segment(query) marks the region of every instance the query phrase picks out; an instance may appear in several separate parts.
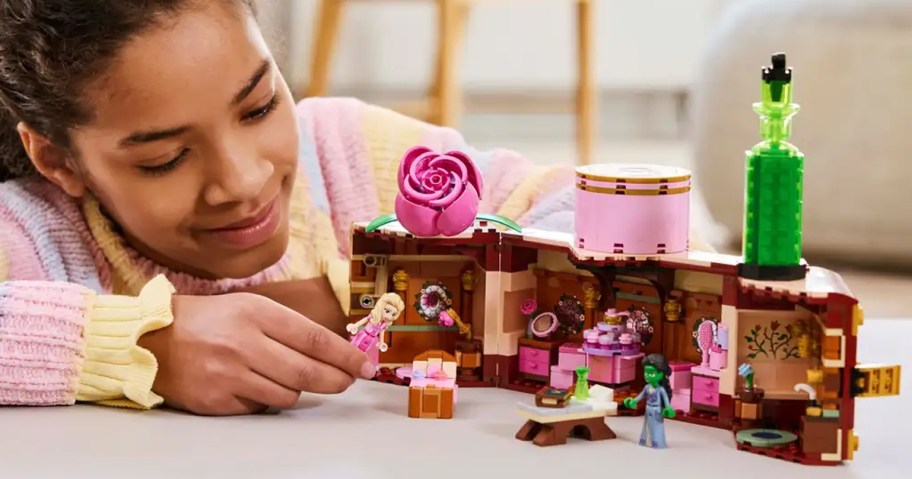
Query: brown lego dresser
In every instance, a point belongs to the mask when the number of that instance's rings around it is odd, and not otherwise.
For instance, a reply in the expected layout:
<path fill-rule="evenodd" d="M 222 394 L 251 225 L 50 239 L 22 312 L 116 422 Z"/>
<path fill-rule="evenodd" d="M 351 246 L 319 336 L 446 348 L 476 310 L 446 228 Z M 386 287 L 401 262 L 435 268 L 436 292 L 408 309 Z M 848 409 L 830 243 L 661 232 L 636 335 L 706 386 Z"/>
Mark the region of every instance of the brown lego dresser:
<path fill-rule="evenodd" d="M 450 388 L 442 388 L 432 385 L 421 387 L 409 387 L 408 416 L 412 418 L 449 419 L 453 418 L 454 400 L 454 390 Z"/>

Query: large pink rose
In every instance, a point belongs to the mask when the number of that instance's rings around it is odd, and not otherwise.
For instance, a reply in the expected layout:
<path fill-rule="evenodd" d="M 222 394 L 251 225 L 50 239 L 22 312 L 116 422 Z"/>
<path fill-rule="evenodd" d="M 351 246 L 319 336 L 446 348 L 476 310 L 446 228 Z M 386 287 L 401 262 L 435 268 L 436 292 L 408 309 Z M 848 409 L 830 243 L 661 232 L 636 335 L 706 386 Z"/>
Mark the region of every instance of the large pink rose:
<path fill-rule="evenodd" d="M 419 146 L 412 148 L 406 152 L 400 164 L 398 175 L 399 193 L 396 198 L 395 207 L 396 218 L 403 227 L 416 236 L 452 236 L 461 233 L 474 223 L 477 214 L 483 188 L 481 174 L 471 159 L 464 152 L 452 151 L 442 154 L 435 152 L 428 148 Z"/>

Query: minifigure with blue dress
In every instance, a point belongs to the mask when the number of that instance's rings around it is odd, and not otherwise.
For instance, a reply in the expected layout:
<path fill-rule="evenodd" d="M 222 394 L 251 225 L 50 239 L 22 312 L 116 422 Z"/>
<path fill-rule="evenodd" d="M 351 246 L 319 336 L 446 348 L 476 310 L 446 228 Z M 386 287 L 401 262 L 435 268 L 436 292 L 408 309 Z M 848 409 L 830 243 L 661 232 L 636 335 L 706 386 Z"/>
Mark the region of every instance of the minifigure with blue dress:
<path fill-rule="evenodd" d="M 647 383 L 642 392 L 635 398 L 626 398 L 623 403 L 626 408 L 635 409 L 640 401 L 645 397 L 646 401 L 644 425 L 641 436 L 639 441 L 640 445 L 649 445 L 653 448 L 667 448 L 664 429 L 664 417 L 671 418 L 675 417 L 675 410 L 670 406 L 671 390 L 668 378 L 671 372 L 667 359 L 661 354 L 655 353 L 647 356 L 643 361 L 644 377 Z"/>

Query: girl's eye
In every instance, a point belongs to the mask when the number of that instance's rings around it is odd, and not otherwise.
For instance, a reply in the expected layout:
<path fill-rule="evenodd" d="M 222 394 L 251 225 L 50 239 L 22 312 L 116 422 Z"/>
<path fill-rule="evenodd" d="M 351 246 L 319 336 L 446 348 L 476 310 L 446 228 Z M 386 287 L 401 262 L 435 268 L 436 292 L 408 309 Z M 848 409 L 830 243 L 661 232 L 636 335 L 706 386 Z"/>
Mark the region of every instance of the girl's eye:
<path fill-rule="evenodd" d="M 278 95 L 276 94 L 264 105 L 252 111 L 247 113 L 242 117 L 242 121 L 253 121 L 264 118 L 274 111 L 279 101 Z"/>
<path fill-rule="evenodd" d="M 154 176 L 162 175 L 169 172 L 177 167 L 185 160 L 187 155 L 189 152 L 189 148 L 184 148 L 178 155 L 166 163 L 160 165 L 150 166 L 139 166 L 140 170 L 146 174 Z"/>

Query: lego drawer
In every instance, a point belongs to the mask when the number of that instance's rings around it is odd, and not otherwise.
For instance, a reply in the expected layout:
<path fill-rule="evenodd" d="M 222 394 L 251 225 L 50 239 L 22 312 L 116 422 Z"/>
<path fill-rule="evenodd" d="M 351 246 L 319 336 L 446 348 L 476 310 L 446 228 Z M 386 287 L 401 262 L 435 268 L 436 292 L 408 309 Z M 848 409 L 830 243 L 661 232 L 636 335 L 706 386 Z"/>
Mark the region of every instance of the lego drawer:
<path fill-rule="evenodd" d="M 707 406 L 718 407 L 720 402 L 719 394 L 718 391 L 696 390 L 696 389 L 691 392 L 691 399 L 693 403 Z"/>
<path fill-rule="evenodd" d="M 619 368 L 616 367 L 616 364 L 612 357 L 590 356 L 589 359 L 589 364 L 590 372 L 588 378 L 596 382 L 601 382 L 611 384 L 619 383 L 618 378 Z"/>
<path fill-rule="evenodd" d="M 682 372 L 674 371 L 668 380 L 673 390 L 682 389 L 690 389 L 692 386 L 692 377 L 690 371 Z"/>
<path fill-rule="evenodd" d="M 550 365 L 546 362 L 530 361 L 519 359 L 518 371 L 522 373 L 545 377 L 548 377 L 550 373 Z"/>
<path fill-rule="evenodd" d="M 539 362 L 547 364 L 545 365 L 550 365 L 551 355 L 551 351 L 524 346 L 519 346 L 519 358 L 521 362 L 524 361 Z"/>
<path fill-rule="evenodd" d="M 410 387 L 408 398 L 408 416 L 412 418 L 450 419 L 453 417 L 453 413 L 455 402 L 455 390 L 452 388 L 439 388 L 435 386 L 428 386 L 426 387 Z"/>
<path fill-rule="evenodd" d="M 684 389 L 690 389 L 692 385 L 692 379 L 691 368 L 697 365 L 693 363 L 680 361 L 671 361 L 670 366 L 672 372 L 669 381 L 673 390 Z"/>
<path fill-rule="evenodd" d="M 715 378 L 700 376 L 693 376 L 692 390 L 695 391 L 717 392 L 719 391 L 719 379 Z"/>
<path fill-rule="evenodd" d="M 562 347 L 559 354 L 558 363 L 560 368 L 568 370 L 575 371 L 578 367 L 587 365 L 587 359 L 586 354 L 582 351 L 577 349 L 575 350 L 565 350 Z"/>

